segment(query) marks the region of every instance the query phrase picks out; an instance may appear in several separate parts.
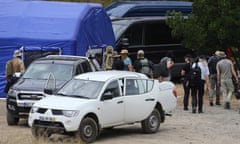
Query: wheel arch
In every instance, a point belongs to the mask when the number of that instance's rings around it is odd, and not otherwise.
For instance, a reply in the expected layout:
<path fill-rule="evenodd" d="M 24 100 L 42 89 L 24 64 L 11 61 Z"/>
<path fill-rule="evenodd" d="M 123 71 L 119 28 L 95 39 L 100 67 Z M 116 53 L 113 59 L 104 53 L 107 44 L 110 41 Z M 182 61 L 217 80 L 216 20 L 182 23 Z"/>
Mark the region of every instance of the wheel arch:
<path fill-rule="evenodd" d="M 157 102 L 156 106 L 155 107 L 160 113 L 161 118 L 161 122 L 164 122 L 165 120 L 165 111 L 164 111 L 160 102 Z"/>
<path fill-rule="evenodd" d="M 83 117 L 82 121 L 84 118 L 85 118 L 89 117 L 95 120 L 98 126 L 99 131 L 101 127 L 99 123 L 99 120 L 96 114 L 92 112 L 87 114 Z M 79 125 L 80 127 L 81 122 Z"/>
<path fill-rule="evenodd" d="M 93 118 L 96 122 L 97 123 L 99 124 L 99 120 L 96 114 L 94 113 L 90 113 L 86 114 L 83 118 L 83 119 L 87 117 Z"/>

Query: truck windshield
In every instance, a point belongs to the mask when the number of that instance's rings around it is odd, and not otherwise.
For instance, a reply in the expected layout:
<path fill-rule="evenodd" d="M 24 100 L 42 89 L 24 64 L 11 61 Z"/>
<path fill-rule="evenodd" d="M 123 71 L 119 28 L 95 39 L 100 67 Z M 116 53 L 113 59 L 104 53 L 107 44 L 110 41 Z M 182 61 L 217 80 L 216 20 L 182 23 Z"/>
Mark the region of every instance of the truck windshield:
<path fill-rule="evenodd" d="M 50 73 L 52 73 L 54 76 L 56 80 L 61 80 L 66 81 L 71 79 L 73 74 L 73 66 L 71 65 L 65 64 L 47 63 L 33 63 L 35 64 L 31 64 L 26 71 L 23 76 L 23 78 L 32 79 L 44 79 L 44 80 L 48 79 Z"/>
<path fill-rule="evenodd" d="M 102 82 L 87 80 L 73 79 L 67 83 L 63 88 L 59 90 L 57 94 L 64 96 L 68 96 L 70 97 L 74 96 L 75 97 L 83 98 L 96 99 L 99 94 L 104 84 L 104 82 Z"/>

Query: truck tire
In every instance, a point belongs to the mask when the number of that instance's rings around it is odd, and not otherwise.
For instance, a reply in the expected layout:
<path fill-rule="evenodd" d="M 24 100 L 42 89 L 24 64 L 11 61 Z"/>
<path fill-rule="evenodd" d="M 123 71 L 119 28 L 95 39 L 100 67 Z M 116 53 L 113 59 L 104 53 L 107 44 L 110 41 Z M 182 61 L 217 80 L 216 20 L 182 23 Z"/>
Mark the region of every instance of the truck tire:
<path fill-rule="evenodd" d="M 150 115 L 144 120 L 141 123 L 143 132 L 146 133 L 156 133 L 158 130 L 160 126 L 161 121 L 161 117 L 159 111 L 156 109 L 154 109 Z"/>
<path fill-rule="evenodd" d="M 98 131 L 98 126 L 96 122 L 93 118 L 87 117 L 83 119 L 81 123 L 79 128 L 78 135 L 80 136 L 81 140 L 87 143 L 91 143 L 95 141 L 98 135 L 99 129 Z"/>
<path fill-rule="evenodd" d="M 41 138 L 45 139 L 51 136 L 52 135 L 48 132 L 47 132 L 46 128 L 41 128 L 33 126 L 31 129 L 32 133 L 33 136 L 37 139 Z"/>
<path fill-rule="evenodd" d="M 9 112 L 7 112 L 7 123 L 9 126 L 12 125 L 17 125 L 19 121 L 19 118 L 15 117 Z"/>

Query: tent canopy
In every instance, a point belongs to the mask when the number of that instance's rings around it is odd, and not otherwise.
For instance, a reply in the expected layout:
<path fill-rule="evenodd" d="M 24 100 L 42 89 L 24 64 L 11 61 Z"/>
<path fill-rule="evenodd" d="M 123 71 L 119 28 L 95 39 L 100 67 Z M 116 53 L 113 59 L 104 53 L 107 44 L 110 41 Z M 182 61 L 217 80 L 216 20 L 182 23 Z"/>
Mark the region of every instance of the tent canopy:
<path fill-rule="evenodd" d="M 10 2 L 1 1 L 0 4 L 1 9 L 0 10 L 0 97 L 5 94 L 2 92 L 5 85 L 5 63 L 12 58 L 13 51 L 23 46 L 26 47 L 57 47 L 61 48 L 61 53 L 69 55 L 79 55 L 84 56 L 89 47 L 94 48 L 104 48 L 109 45 L 115 47 L 115 40 L 112 28 L 111 22 L 104 9 L 101 4 L 91 3 L 56 2 L 40 1 L 8 1 Z"/>

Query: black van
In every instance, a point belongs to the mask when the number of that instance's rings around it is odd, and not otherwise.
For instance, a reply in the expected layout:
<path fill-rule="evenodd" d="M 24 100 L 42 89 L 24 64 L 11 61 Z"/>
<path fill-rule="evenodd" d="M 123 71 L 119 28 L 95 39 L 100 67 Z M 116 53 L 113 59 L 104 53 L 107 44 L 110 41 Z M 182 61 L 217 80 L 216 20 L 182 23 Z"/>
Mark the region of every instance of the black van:
<path fill-rule="evenodd" d="M 176 78 L 181 76 L 180 72 L 183 66 L 184 62 L 184 56 L 187 54 L 193 54 L 193 50 L 187 49 L 182 46 L 180 40 L 173 38 L 171 34 L 171 30 L 166 24 L 166 16 L 160 17 L 134 17 L 115 19 L 112 20 L 112 24 L 116 40 L 116 48 L 119 53 L 123 46 L 122 41 L 127 39 L 129 44 L 128 47 L 129 54 L 133 61 L 136 59 L 137 51 L 141 49 L 145 51 L 145 56 L 150 59 L 155 63 L 159 63 L 161 58 L 163 58 L 167 53 L 172 52 L 172 58 L 174 59 L 175 63 L 172 69 L 172 78 Z"/>

